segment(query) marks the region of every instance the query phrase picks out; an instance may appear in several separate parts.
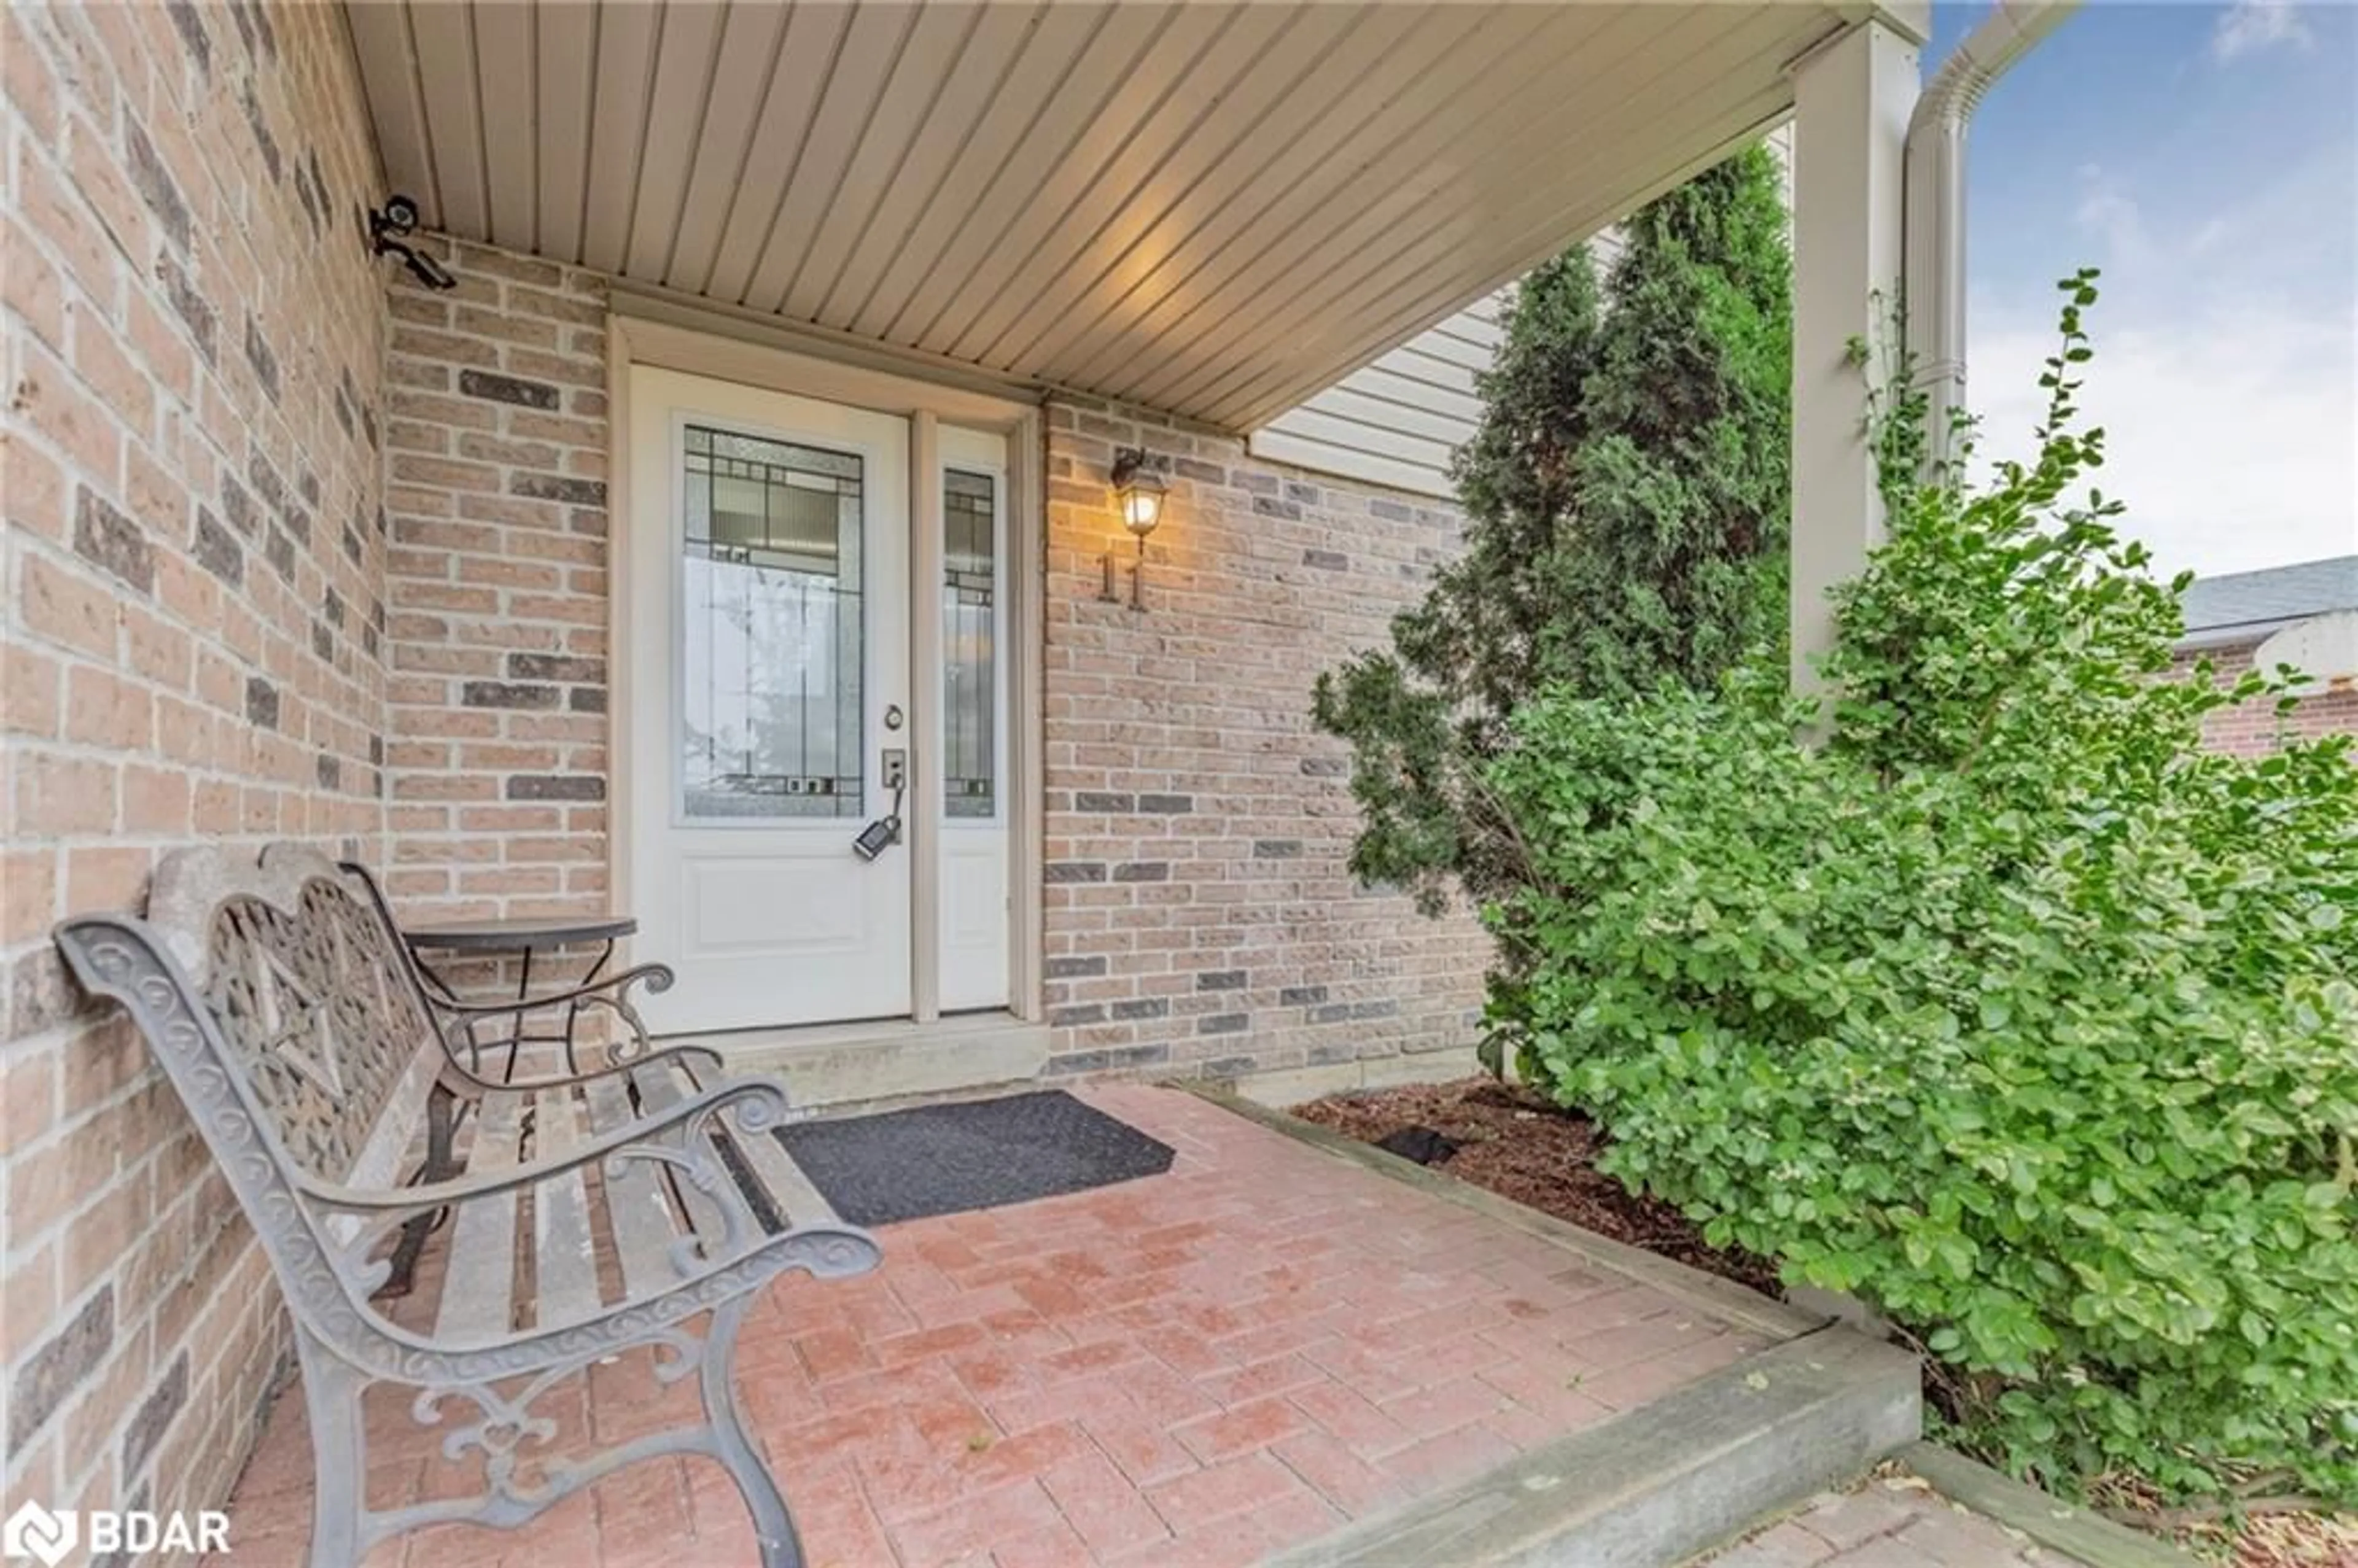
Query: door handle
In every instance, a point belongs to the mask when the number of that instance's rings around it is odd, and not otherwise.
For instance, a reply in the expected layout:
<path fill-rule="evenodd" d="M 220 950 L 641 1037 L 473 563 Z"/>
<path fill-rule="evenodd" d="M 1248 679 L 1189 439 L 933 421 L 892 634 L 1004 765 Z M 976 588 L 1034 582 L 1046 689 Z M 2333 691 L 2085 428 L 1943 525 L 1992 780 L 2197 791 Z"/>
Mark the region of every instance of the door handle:
<path fill-rule="evenodd" d="M 892 811 L 885 816 L 870 822 L 853 840 L 853 850 L 863 861 L 873 861 L 901 838 L 903 825 L 901 812 L 906 786 L 907 755 L 905 749 L 893 748 L 882 752 L 882 782 L 893 792 Z"/>

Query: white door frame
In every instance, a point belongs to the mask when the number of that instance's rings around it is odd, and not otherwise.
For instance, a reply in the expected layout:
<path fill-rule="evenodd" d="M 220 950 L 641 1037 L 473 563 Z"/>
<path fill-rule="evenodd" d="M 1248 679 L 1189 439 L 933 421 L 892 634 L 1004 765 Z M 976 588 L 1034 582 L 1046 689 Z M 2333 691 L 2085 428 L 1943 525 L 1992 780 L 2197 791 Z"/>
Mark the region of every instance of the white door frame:
<path fill-rule="evenodd" d="M 669 299 L 619 297 L 608 321 L 608 872 L 613 908 L 628 914 L 633 806 L 628 769 L 618 761 L 634 755 L 628 548 L 635 521 L 632 516 L 630 366 L 651 365 L 906 417 L 912 422 L 910 497 L 914 539 L 939 540 L 943 502 L 934 476 L 941 422 L 991 431 L 1008 442 L 1008 762 L 1010 780 L 1010 1014 L 1028 1023 L 1044 1017 L 1044 458 L 1040 407 L 1018 389 L 979 390 L 976 377 L 946 370 L 940 376 L 877 365 L 875 353 L 805 336 L 787 327 Z M 939 1019 L 939 871 L 932 846 L 913 842 L 913 1022 L 923 1025 Z M 941 732 L 940 682 L 913 675 L 909 691 L 912 746 L 927 744 Z M 938 618 L 917 614 L 913 624 L 913 671 L 928 671 L 939 663 Z"/>

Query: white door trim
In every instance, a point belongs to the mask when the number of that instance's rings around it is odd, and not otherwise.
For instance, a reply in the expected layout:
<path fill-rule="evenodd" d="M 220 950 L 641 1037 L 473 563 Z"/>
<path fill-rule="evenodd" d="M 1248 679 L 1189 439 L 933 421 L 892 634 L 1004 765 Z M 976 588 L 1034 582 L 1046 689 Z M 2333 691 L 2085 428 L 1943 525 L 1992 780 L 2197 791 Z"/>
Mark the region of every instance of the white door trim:
<path fill-rule="evenodd" d="M 1009 723 L 1011 988 L 1008 1012 L 1031 1022 L 1044 1018 L 1044 459 L 1042 412 L 1036 404 L 755 341 L 750 325 L 714 312 L 704 331 L 679 323 L 687 309 L 671 306 L 661 321 L 619 312 L 608 316 L 608 875 L 614 908 L 630 913 L 633 801 L 626 759 L 634 745 L 629 566 L 632 517 L 630 368 L 654 365 L 805 397 L 846 404 L 911 419 L 913 481 L 920 449 L 938 450 L 927 425 L 946 422 L 1001 434 L 1008 442 Z M 929 922 L 938 922 L 940 903 L 936 856 L 914 855 L 914 996 L 920 1024 L 937 1016 L 939 946 Z M 940 500 L 930 482 L 911 485 L 917 539 L 933 539 L 938 533 Z M 933 735 L 925 716 L 939 713 L 939 694 L 920 679 L 912 683 L 912 738 Z"/>
<path fill-rule="evenodd" d="M 925 613 L 927 594 L 936 594 L 942 579 L 944 508 L 941 486 L 929 479 L 939 471 L 939 418 L 931 409 L 920 407 L 911 416 L 909 446 L 912 532 L 908 557 L 909 580 L 914 586 L 910 628 L 909 732 L 913 747 L 931 747 L 939 733 L 943 644 L 938 614 Z M 918 947 L 927 949 L 914 966 L 912 1020 L 919 1025 L 940 1018 L 940 924 L 942 917 L 939 830 L 942 801 L 936 789 L 921 792 L 935 797 L 909 814 L 912 829 L 909 846 L 914 863 L 928 873 L 915 879 L 912 899 L 912 924 Z M 931 781 L 937 769 L 921 769 L 921 776 Z"/>

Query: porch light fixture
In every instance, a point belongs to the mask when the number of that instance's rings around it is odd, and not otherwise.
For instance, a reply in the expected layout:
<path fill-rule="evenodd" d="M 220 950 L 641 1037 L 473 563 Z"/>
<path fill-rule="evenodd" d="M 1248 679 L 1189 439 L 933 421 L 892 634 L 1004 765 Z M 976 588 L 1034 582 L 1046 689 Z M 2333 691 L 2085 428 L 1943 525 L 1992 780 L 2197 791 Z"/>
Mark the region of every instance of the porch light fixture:
<path fill-rule="evenodd" d="M 1168 460 L 1155 458 L 1141 449 L 1120 449 L 1115 453 L 1110 478 L 1123 525 L 1135 537 L 1138 559 L 1130 571 L 1129 608 L 1142 611 L 1142 576 L 1146 539 L 1159 523 L 1168 486 L 1163 472 Z M 1117 568 L 1114 552 L 1109 550 L 1101 557 L 1102 583 L 1099 600 L 1105 602 L 1122 602 L 1117 589 Z"/>

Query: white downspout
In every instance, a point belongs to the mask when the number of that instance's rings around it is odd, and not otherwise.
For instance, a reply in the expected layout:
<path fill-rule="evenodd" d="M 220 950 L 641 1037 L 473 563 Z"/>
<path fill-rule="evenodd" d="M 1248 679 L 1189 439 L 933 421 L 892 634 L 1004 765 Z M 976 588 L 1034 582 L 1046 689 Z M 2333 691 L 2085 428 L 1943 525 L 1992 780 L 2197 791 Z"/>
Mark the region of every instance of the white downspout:
<path fill-rule="evenodd" d="M 1966 291 L 1965 140 L 1967 124 L 1990 86 L 2075 11 L 2080 0 L 2000 0 L 1993 14 L 1948 57 L 1913 110 L 1906 137 L 1903 207 L 1903 269 L 1904 337 L 1928 404 L 1928 460 L 1935 469 L 1949 459 L 1954 413 L 1965 407 Z"/>

